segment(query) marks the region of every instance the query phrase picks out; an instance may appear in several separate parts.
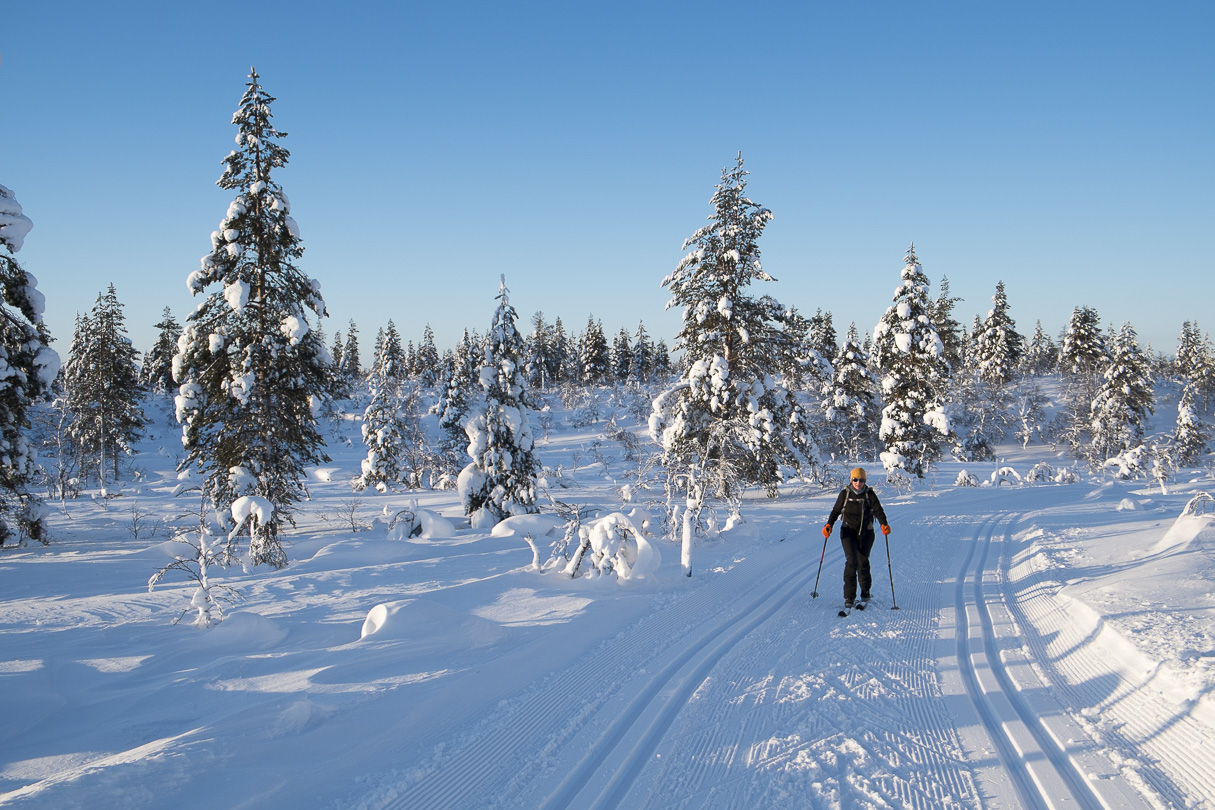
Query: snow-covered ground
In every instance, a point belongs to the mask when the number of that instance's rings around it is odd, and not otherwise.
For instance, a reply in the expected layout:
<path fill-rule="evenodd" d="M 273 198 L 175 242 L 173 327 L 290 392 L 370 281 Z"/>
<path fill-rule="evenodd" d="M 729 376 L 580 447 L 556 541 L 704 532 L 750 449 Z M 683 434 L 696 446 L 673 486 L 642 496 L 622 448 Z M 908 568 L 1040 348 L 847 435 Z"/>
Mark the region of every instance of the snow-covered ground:
<path fill-rule="evenodd" d="M 172 573 L 149 594 L 146 583 L 174 550 L 169 526 L 190 526 L 197 503 L 172 496 L 178 433 L 161 418 L 133 461 L 141 477 L 54 509 L 55 545 L 0 551 L 0 804 L 19 807 L 674 808 L 1204 807 L 1215 803 L 1215 608 L 1215 530 L 1208 515 L 1180 518 L 1188 501 L 1215 488 L 1210 471 L 1189 471 L 1168 487 L 1082 476 L 1079 483 L 954 487 L 961 465 L 946 462 L 910 494 L 879 486 L 894 532 L 874 550 L 875 597 L 868 610 L 840 619 L 842 558 L 836 534 L 825 546 L 819 531 L 836 492 L 794 485 L 778 499 L 748 498 L 743 525 L 694 548 L 694 577 L 681 576 L 678 546 L 654 537 L 663 562 L 650 577 L 625 584 L 531 571 L 532 552 L 524 538 L 468 529 L 453 491 L 356 495 L 349 486 L 363 455 L 355 419 L 347 419 L 330 445 L 333 463 L 315 472 L 282 570 L 222 571 L 216 579 L 243 595 L 222 624 L 207 631 L 172 621 L 189 606 L 192 584 Z M 614 510 L 630 463 L 596 426 L 576 430 L 560 412 L 539 457 L 564 473 L 558 499 Z M 444 517 L 409 539 L 388 530 L 389 520 L 416 499 L 418 507 Z M 1008 449 L 1008 463 L 1023 474 L 1037 460 L 1061 463 L 1047 448 Z M 997 470 L 990 464 L 964 466 L 982 481 Z"/>

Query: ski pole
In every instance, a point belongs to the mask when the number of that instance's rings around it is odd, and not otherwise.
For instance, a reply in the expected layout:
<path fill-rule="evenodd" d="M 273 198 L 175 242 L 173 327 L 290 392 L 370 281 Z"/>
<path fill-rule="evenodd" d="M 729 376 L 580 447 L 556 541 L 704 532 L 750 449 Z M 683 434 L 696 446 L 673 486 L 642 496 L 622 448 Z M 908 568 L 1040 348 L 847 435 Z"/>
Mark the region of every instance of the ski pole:
<path fill-rule="evenodd" d="M 820 561 L 816 578 L 814 589 L 812 593 L 812 598 L 817 598 L 818 594 L 817 587 L 821 573 L 828 538 L 825 535 L 824 540 L 823 549 L 820 557 Z"/>
<path fill-rule="evenodd" d="M 891 559 L 890 555 L 889 536 L 884 534 L 886 546 L 888 566 L 888 570 L 890 577 L 892 600 L 893 603 L 892 610 L 898 610 L 897 600 L 895 596 L 894 582 L 893 577 Z"/>

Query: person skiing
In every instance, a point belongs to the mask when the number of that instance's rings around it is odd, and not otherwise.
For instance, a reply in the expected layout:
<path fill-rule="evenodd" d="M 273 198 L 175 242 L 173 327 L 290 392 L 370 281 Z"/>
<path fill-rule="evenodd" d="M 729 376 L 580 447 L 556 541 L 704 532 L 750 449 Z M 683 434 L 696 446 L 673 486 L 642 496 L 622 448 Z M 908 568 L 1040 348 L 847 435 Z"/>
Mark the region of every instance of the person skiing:
<path fill-rule="evenodd" d="M 841 541 L 846 558 L 844 570 L 844 594 L 846 608 L 853 607 L 857 597 L 858 579 L 860 588 L 860 601 L 867 602 L 870 598 L 872 579 L 869 556 L 875 541 L 873 521 L 876 516 L 884 535 L 889 535 L 890 529 L 885 512 L 875 492 L 867 487 L 867 476 L 864 468 L 859 467 L 851 470 L 851 482 L 840 493 L 822 530 L 824 538 L 830 537 L 835 521 L 842 516 Z"/>

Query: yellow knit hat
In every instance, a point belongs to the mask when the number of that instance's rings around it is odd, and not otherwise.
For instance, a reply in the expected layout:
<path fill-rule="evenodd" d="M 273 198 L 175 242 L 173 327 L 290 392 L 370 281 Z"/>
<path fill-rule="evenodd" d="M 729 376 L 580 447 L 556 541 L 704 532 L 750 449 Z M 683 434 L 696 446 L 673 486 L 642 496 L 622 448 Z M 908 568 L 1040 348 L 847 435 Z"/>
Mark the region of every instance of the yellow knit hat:
<path fill-rule="evenodd" d="M 851 478 L 855 479 L 859 479 L 865 481 L 867 477 L 865 469 L 860 467 L 856 467 L 851 472 Z"/>

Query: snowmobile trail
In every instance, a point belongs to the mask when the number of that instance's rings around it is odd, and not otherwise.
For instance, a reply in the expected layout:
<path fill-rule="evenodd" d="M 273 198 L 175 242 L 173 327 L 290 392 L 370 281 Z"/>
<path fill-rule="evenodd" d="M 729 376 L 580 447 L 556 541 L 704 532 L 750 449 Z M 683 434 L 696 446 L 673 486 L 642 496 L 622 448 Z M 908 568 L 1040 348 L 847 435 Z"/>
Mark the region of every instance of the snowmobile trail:
<path fill-rule="evenodd" d="M 987 769 L 988 788 L 999 795 L 1012 791 L 1019 806 L 1030 808 L 1146 808 L 1152 806 L 1134 791 L 1075 719 L 1071 718 L 1036 673 L 1033 661 L 1023 653 L 1021 632 L 1001 592 L 1001 583 L 1007 581 L 1008 553 L 1015 516 L 1008 514 L 986 518 L 976 531 L 955 582 L 954 607 L 957 668 L 964 689 L 1003 767 Z"/>

